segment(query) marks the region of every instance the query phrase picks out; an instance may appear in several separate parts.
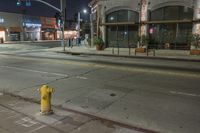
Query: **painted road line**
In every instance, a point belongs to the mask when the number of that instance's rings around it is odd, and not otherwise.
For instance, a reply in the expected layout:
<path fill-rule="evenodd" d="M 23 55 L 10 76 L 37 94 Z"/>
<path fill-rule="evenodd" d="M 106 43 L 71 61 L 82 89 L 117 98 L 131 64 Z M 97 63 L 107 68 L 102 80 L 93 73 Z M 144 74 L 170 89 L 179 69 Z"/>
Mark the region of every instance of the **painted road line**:
<path fill-rule="evenodd" d="M 67 77 L 69 76 L 65 74 L 55 73 L 42 71 L 29 69 L 25 68 L 14 67 L 8 66 L 0 66 L 2 68 L 6 68 L 20 70 L 25 71 L 38 73 L 45 74 L 49 74 L 57 76 Z"/>
<path fill-rule="evenodd" d="M 180 92 L 174 91 L 170 91 L 171 94 L 181 95 L 195 97 L 200 97 L 200 95 L 191 93 Z"/>
<path fill-rule="evenodd" d="M 88 78 L 80 76 L 76 76 L 77 79 L 80 79 L 87 80 Z"/>

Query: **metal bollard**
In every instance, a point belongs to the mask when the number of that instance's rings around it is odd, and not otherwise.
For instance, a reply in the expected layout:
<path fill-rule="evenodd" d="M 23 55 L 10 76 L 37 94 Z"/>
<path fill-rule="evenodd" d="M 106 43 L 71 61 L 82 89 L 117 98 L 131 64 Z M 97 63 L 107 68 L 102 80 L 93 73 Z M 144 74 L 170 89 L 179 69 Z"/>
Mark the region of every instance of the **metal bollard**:
<path fill-rule="evenodd" d="M 155 48 L 153 51 L 153 56 L 155 56 Z"/>
<path fill-rule="evenodd" d="M 118 56 L 119 54 L 119 43 L 118 45 Z"/>
<path fill-rule="evenodd" d="M 41 106 L 40 113 L 43 115 L 48 115 L 53 113 L 53 110 L 51 108 L 51 96 L 54 90 L 54 89 L 47 86 L 48 85 L 43 85 L 39 90 L 41 96 L 41 100 L 40 103 L 41 101 Z"/>

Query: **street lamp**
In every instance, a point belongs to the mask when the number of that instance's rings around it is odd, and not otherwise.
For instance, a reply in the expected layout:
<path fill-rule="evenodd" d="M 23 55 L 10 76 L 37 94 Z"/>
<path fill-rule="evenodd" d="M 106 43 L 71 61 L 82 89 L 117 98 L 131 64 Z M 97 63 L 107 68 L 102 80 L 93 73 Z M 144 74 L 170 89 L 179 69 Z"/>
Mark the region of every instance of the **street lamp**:
<path fill-rule="evenodd" d="M 86 14 L 88 13 L 87 9 L 83 9 L 83 13 Z"/>
<path fill-rule="evenodd" d="M 80 43 L 80 33 L 81 27 L 80 29 L 81 21 L 82 23 L 83 19 L 81 19 L 81 12 L 82 12 L 84 15 L 88 14 L 88 10 L 87 9 L 83 9 L 80 13 L 79 11 L 78 14 L 78 24 L 77 28 L 78 32 L 78 38 L 77 36 L 78 42 L 79 45 Z M 86 21 L 87 23 L 87 20 Z"/>

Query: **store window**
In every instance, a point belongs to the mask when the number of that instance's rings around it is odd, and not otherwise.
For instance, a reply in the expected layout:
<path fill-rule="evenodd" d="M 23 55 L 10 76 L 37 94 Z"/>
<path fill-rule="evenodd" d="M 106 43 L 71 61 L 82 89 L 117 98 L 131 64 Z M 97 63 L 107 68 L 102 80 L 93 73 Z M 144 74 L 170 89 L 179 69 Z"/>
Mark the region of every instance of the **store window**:
<path fill-rule="evenodd" d="M 0 43 L 3 43 L 5 40 L 5 31 L 0 31 Z"/>
<path fill-rule="evenodd" d="M 129 10 L 119 10 L 114 12 L 113 12 L 107 15 L 107 21 L 108 23 L 121 22 L 138 22 L 139 20 L 139 14 L 136 12 Z"/>
<path fill-rule="evenodd" d="M 189 36 L 192 32 L 192 23 L 187 23 L 181 20 L 192 20 L 193 18 L 193 11 L 191 8 L 180 6 L 168 6 L 166 7 L 160 8 L 151 12 L 150 19 L 152 21 L 159 21 L 162 23 L 150 24 L 149 27 L 150 45 L 153 47 L 160 48 L 179 49 L 187 49 L 189 48 L 187 43 L 188 41 Z M 165 20 L 174 20 L 174 22 L 173 23 L 169 23 Z M 176 20 L 180 20 L 179 21 L 176 22 Z"/>
<path fill-rule="evenodd" d="M 110 14 L 107 16 L 107 22 L 114 23 L 114 22 L 118 22 L 117 18 L 118 20 L 117 13 L 118 12 L 114 12 Z"/>
<path fill-rule="evenodd" d="M 165 6 L 167 7 L 160 8 L 155 10 L 151 12 L 150 19 L 151 21 L 166 20 L 186 20 L 184 19 L 191 20 L 193 17 L 193 9 L 189 8 L 190 7 L 178 6 Z"/>
<path fill-rule="evenodd" d="M 173 6 L 169 6 L 171 7 L 165 7 L 164 10 L 164 19 L 167 20 L 179 20 L 179 7 Z"/>
<path fill-rule="evenodd" d="M 164 15 L 163 10 L 164 12 L 163 8 L 159 9 L 158 9 L 152 12 L 151 15 L 151 19 L 152 21 L 157 20 L 164 20 Z"/>
<path fill-rule="evenodd" d="M 188 7 L 180 7 L 180 15 L 179 15 L 181 20 L 189 19 L 193 19 L 193 9 L 192 9 Z"/>
<path fill-rule="evenodd" d="M 105 28 L 107 28 L 107 43 L 108 47 L 123 47 L 136 46 L 136 37 L 138 34 L 138 25 L 134 25 L 119 24 L 121 25 L 115 24 L 117 25 L 109 25 Z M 139 18 L 139 14 L 136 12 L 129 10 L 120 10 L 111 13 L 107 15 L 107 23 L 115 23 L 132 22 L 138 22 Z"/>

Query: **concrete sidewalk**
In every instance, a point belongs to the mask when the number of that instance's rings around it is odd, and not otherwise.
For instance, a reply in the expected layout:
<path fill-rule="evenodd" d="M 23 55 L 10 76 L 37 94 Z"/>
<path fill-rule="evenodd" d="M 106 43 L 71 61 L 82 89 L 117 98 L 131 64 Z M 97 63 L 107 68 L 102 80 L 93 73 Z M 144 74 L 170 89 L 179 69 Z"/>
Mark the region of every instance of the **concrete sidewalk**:
<path fill-rule="evenodd" d="M 48 50 L 50 51 L 59 52 L 70 54 L 74 54 L 74 55 L 78 54 L 95 55 L 108 56 L 117 57 L 121 57 L 138 58 L 144 58 L 159 59 L 163 59 L 178 60 L 195 61 L 200 61 L 200 56 L 190 55 L 190 51 L 186 50 L 155 50 L 155 57 L 152 49 L 147 56 L 147 53 L 136 53 L 135 55 L 135 49 L 133 48 L 129 50 L 129 48 L 119 48 L 119 50 L 118 52 L 118 48 L 106 48 L 106 49 L 101 51 L 97 51 L 96 48 L 91 48 L 83 46 L 75 46 L 73 47 L 66 47 L 64 52 L 63 47 L 58 47 L 50 49 Z"/>
<path fill-rule="evenodd" d="M 54 112 L 54 114 L 45 116 L 46 115 L 40 115 L 39 111 L 40 107 L 40 105 L 31 101 L 23 99 L 13 96 L 1 93 L 0 94 L 0 118 L 1 116 L 0 123 L 0 132 L 3 133 L 11 133 L 15 132 L 22 133 L 58 133 L 157 133 L 152 131 L 131 127 L 128 127 L 120 124 L 105 120 L 96 118 L 91 116 L 89 116 L 79 113 L 56 108 L 55 107 L 53 108 Z"/>

